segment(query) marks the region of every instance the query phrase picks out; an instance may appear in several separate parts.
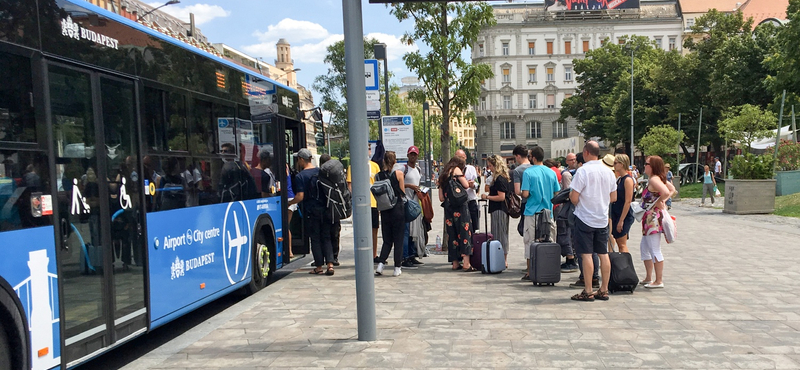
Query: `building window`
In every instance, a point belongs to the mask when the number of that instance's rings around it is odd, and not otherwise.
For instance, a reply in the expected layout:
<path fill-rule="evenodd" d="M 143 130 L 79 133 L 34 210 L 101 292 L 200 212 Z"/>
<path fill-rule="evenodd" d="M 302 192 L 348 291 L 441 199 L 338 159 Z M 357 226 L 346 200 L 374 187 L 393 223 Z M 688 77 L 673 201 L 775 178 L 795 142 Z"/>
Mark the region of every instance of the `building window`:
<path fill-rule="evenodd" d="M 535 83 L 536 81 L 536 68 L 534 67 L 529 67 L 529 69 L 528 73 L 529 77 L 528 82 L 531 83 Z"/>
<path fill-rule="evenodd" d="M 536 109 L 537 107 L 537 95 L 535 94 L 529 94 L 529 109 Z"/>
<path fill-rule="evenodd" d="M 547 73 L 547 74 L 546 78 L 547 82 L 553 82 L 555 81 L 554 74 L 554 68 L 552 67 L 547 67 L 546 71 Z"/>
<path fill-rule="evenodd" d="M 502 45 L 502 55 L 507 56 L 509 55 L 509 43 L 507 42 L 503 42 Z"/>
<path fill-rule="evenodd" d="M 686 21 L 686 28 L 689 29 L 693 27 L 695 22 L 695 19 L 693 18 L 688 18 Z"/>
<path fill-rule="evenodd" d="M 480 110 L 486 110 L 487 100 L 486 102 L 486 97 L 481 97 L 480 100 Z"/>
<path fill-rule="evenodd" d="M 512 122 L 504 122 L 502 125 L 501 138 L 504 139 L 514 139 L 515 137 L 515 124 Z"/>
<path fill-rule="evenodd" d="M 622 38 L 618 39 L 618 44 L 620 45 L 624 45 L 626 44 L 626 40 Z"/>
<path fill-rule="evenodd" d="M 565 81 L 572 81 L 572 67 L 565 67 L 565 73 L 564 77 Z"/>
<path fill-rule="evenodd" d="M 587 40 L 585 40 L 581 43 L 583 43 L 583 50 L 582 50 L 584 54 L 588 52 L 590 50 L 589 47 L 589 41 Z"/>
<path fill-rule="evenodd" d="M 568 133 L 567 124 L 566 122 L 560 122 L 556 121 L 554 122 L 553 123 L 553 138 L 564 138 L 568 137 Z"/>
<path fill-rule="evenodd" d="M 504 68 L 502 74 L 503 72 L 502 82 L 505 83 L 510 83 L 510 69 Z"/>
<path fill-rule="evenodd" d="M 503 99 L 503 109 L 511 109 L 511 97 L 509 96 L 504 96 Z"/>
<path fill-rule="evenodd" d="M 655 38 L 655 41 L 657 49 L 663 49 L 662 42 L 662 36 L 661 38 L 660 36 Z"/>
<path fill-rule="evenodd" d="M 564 97 L 565 100 L 572 97 L 574 95 L 570 93 L 566 93 Z"/>
<path fill-rule="evenodd" d="M 555 108 L 555 95 L 553 94 L 548 94 L 546 98 L 547 108 L 551 108 L 549 109 Z"/>
<path fill-rule="evenodd" d="M 528 42 L 528 51 L 529 55 L 535 55 L 535 42 Z"/>
<path fill-rule="evenodd" d="M 530 139 L 533 138 L 541 138 L 541 123 L 537 121 L 526 122 L 526 138 Z"/>
<path fill-rule="evenodd" d="M 549 55 L 553 55 L 553 43 L 552 41 L 548 41 L 547 44 L 547 54 Z"/>
<path fill-rule="evenodd" d="M 565 41 L 564 46 L 564 53 L 568 55 L 571 54 L 571 41 Z"/>
<path fill-rule="evenodd" d="M 676 38 L 672 37 L 670 37 L 669 40 L 669 51 L 671 51 L 675 49 L 676 47 Z"/>
<path fill-rule="evenodd" d="M 484 55 L 484 46 L 483 44 L 479 44 L 479 57 L 483 57 Z"/>

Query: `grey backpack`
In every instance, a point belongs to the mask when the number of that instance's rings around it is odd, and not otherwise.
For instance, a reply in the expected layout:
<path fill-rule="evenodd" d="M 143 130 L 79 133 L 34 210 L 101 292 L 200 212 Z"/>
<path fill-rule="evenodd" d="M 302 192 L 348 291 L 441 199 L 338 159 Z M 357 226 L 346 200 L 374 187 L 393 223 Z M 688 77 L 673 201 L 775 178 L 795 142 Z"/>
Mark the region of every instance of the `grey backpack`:
<path fill-rule="evenodd" d="M 385 211 L 394 208 L 397 202 L 397 197 L 389 178 L 380 179 L 380 174 L 376 175 L 376 180 L 372 186 L 371 184 L 370 190 L 376 200 L 378 211 Z"/>

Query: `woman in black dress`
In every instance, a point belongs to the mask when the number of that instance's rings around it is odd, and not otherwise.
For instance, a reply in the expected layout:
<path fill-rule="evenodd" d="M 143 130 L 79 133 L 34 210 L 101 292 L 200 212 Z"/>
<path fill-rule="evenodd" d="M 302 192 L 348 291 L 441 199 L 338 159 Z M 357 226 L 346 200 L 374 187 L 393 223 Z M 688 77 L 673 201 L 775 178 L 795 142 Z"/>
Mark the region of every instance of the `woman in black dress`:
<path fill-rule="evenodd" d="M 444 200 L 443 205 L 445 213 L 445 221 L 448 244 L 448 261 L 452 263 L 452 269 L 457 270 L 460 268 L 458 263 L 460 258 L 463 262 L 463 269 L 466 271 L 478 271 L 470 265 L 469 256 L 472 255 L 471 232 L 470 224 L 471 220 L 469 210 L 466 202 L 459 206 L 451 205 L 449 200 L 452 196 L 451 193 L 453 190 L 450 185 L 450 180 L 453 179 L 459 182 L 465 189 L 469 187 L 467 181 L 464 177 L 465 161 L 457 157 L 453 157 L 445 166 L 441 172 L 438 180 L 439 198 Z"/>

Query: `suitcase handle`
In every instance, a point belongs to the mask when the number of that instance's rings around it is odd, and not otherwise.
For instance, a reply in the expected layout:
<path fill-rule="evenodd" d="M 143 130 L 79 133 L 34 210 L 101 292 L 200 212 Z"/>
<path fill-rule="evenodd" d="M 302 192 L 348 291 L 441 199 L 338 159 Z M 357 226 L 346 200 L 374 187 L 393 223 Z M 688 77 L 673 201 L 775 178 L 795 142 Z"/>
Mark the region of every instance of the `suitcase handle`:
<path fill-rule="evenodd" d="M 488 235 L 486 236 L 491 235 L 490 231 L 488 227 L 488 200 L 486 199 L 480 199 L 477 201 L 485 203 L 483 204 L 484 214 L 484 229 L 487 234 Z M 487 241 L 491 241 L 492 239 L 491 237 L 487 239 Z"/>

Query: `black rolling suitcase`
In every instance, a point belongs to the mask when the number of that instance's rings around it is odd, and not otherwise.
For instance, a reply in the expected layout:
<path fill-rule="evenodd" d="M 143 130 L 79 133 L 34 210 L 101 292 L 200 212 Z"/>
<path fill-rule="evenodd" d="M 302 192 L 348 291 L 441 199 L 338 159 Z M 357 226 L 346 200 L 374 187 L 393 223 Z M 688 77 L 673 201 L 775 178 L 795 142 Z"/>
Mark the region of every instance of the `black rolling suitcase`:
<path fill-rule="evenodd" d="M 530 259 L 529 276 L 534 285 L 540 286 L 543 285 L 553 285 L 560 282 L 561 274 L 560 266 L 561 258 L 561 248 L 559 244 L 550 242 L 539 243 L 535 242 L 530 245 Z"/>
<path fill-rule="evenodd" d="M 613 293 L 623 291 L 633 293 L 639 283 L 639 279 L 634 267 L 632 258 L 630 253 L 610 252 L 609 256 L 611 267 L 611 271 L 608 286 L 608 292 Z"/>

